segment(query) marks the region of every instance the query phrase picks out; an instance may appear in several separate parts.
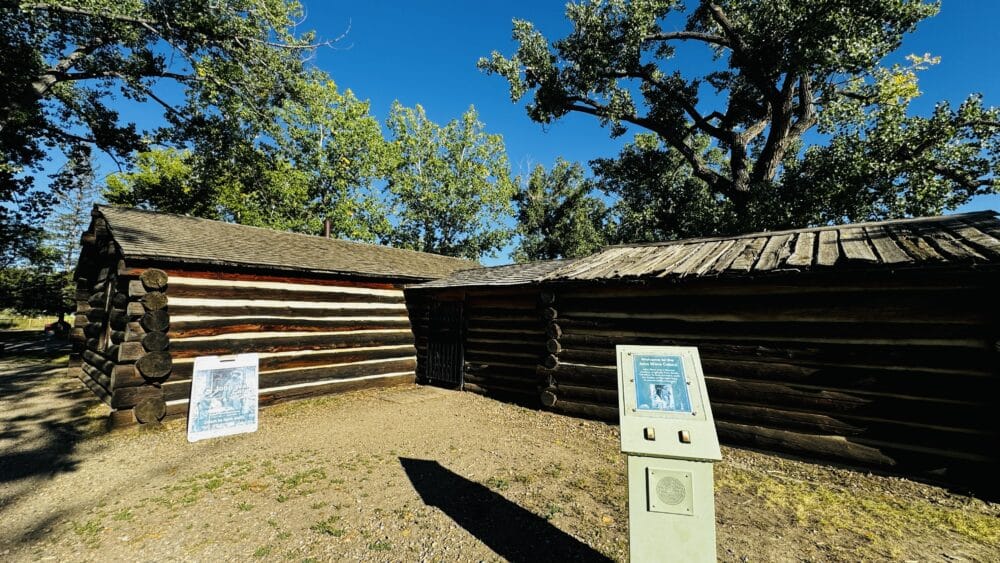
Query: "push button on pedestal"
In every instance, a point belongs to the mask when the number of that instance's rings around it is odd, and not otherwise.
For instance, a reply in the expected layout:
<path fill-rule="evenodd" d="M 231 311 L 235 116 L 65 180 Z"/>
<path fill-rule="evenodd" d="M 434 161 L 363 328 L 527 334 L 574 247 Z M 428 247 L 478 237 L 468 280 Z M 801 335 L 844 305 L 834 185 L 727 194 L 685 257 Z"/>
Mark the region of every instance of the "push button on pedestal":
<path fill-rule="evenodd" d="M 646 440 L 653 441 L 655 440 L 655 428 L 651 427 L 648 427 L 644 428 L 644 436 Z"/>
<path fill-rule="evenodd" d="M 690 432 L 686 430 L 682 430 L 678 432 L 679 441 L 682 443 L 688 444 L 692 442 L 691 441 Z"/>

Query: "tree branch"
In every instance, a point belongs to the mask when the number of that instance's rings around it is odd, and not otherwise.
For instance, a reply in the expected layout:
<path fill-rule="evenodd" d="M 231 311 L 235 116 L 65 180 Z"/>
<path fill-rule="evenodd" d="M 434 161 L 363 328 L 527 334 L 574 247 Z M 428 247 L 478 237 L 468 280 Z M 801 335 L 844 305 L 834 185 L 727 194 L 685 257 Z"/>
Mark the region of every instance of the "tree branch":
<path fill-rule="evenodd" d="M 683 40 L 694 40 L 726 47 L 731 47 L 730 42 L 724 37 L 709 33 L 689 31 L 679 31 L 677 32 L 671 32 L 654 34 L 646 36 L 642 39 L 643 43 L 658 41 Z"/>
<path fill-rule="evenodd" d="M 702 158 L 698 155 L 694 149 L 685 142 L 684 138 L 650 119 L 632 115 L 616 117 L 621 120 L 640 126 L 656 133 L 673 148 L 681 154 L 692 168 L 692 172 L 695 176 L 704 181 L 713 189 L 717 190 L 727 195 L 731 194 L 729 188 L 730 182 L 722 175 L 708 167 Z M 568 110 L 581 112 L 599 117 L 608 118 L 608 108 L 592 100 L 577 96 L 571 96 L 567 98 L 570 103 L 563 106 Z"/>

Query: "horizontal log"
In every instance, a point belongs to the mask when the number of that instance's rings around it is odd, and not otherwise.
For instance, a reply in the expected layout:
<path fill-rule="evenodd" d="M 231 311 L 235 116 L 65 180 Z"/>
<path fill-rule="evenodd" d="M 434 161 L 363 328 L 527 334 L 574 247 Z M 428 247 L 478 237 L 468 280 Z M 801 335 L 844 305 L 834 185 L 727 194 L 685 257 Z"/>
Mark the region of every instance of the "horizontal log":
<path fill-rule="evenodd" d="M 413 338 L 409 331 L 393 331 L 391 332 L 365 332 L 357 333 L 347 332 L 335 334 L 309 335 L 299 335 L 287 337 L 271 337 L 236 339 L 225 338 L 204 340 L 171 340 L 171 353 L 175 359 L 194 357 L 202 355 L 219 355 L 258 352 L 278 352 L 298 350 L 311 350 L 368 347 L 410 344 Z"/>
<path fill-rule="evenodd" d="M 581 386 L 577 386 L 559 383 L 555 388 L 558 399 L 580 402 L 592 403 L 617 409 L 618 407 L 617 390 L 594 387 Z"/>
<path fill-rule="evenodd" d="M 146 331 L 138 321 L 128 322 L 125 331 L 125 341 L 132 342 L 141 341 L 146 333 Z"/>
<path fill-rule="evenodd" d="M 176 321 L 171 323 L 169 332 L 170 338 L 182 338 L 252 332 L 277 332 L 340 331 L 409 328 L 409 321 L 405 318 L 381 317 L 361 320 L 349 319 L 307 319 L 260 317 L 259 318 L 219 319 L 207 319 Z"/>
<path fill-rule="evenodd" d="M 126 315 L 133 319 L 140 318 L 146 314 L 147 310 L 141 302 L 130 302 L 127 304 Z"/>
<path fill-rule="evenodd" d="M 500 331 L 533 332 L 537 332 L 543 330 L 546 325 L 540 318 L 534 317 L 519 317 L 495 318 L 473 317 L 466 315 L 465 319 L 467 327 L 471 330 L 480 330 L 487 331 L 491 330 Z"/>
<path fill-rule="evenodd" d="M 544 354 L 539 353 L 529 353 L 525 354 L 517 353 L 497 353 L 486 351 L 480 351 L 466 350 L 465 356 L 466 362 L 477 364 L 496 364 L 524 366 L 530 368 L 536 367 Z"/>
<path fill-rule="evenodd" d="M 384 294 L 384 290 L 369 292 L 357 292 L 310 290 L 302 286 L 298 289 L 244 286 L 210 286 L 175 284 L 170 287 L 169 296 L 176 298 L 232 299 L 251 300 L 300 301 L 318 302 L 404 303 L 403 292 L 388 295 Z"/>
<path fill-rule="evenodd" d="M 466 355 L 470 357 L 480 357 L 484 355 L 494 355 L 499 354 L 531 359 L 537 361 L 545 352 L 545 348 L 544 341 L 540 340 L 533 342 L 525 342 L 512 340 L 508 341 L 494 341 L 474 340 L 470 339 L 466 341 L 465 350 Z"/>
<path fill-rule="evenodd" d="M 84 314 L 90 322 L 95 322 L 100 323 L 109 318 L 108 311 L 102 308 L 92 308 Z"/>
<path fill-rule="evenodd" d="M 171 314 L 177 316 L 224 317 L 236 316 L 245 317 L 303 317 L 316 318 L 339 317 L 397 317 L 405 315 L 405 309 L 388 306 L 381 308 L 347 307 L 339 307 L 319 308 L 284 306 L 270 307 L 237 305 L 233 306 L 224 305 L 214 306 L 196 305 L 180 303 L 181 304 L 171 304 L 170 309 Z M 220 305 L 226 301 L 219 301 Z"/>
<path fill-rule="evenodd" d="M 515 377 L 507 375 L 496 375 L 484 373 L 478 374 L 464 374 L 463 379 L 464 383 L 470 383 L 479 385 L 483 387 L 489 387 L 497 385 L 513 389 L 519 389 L 526 392 L 537 390 L 539 383 L 534 377 Z"/>
<path fill-rule="evenodd" d="M 597 405 L 589 403 L 564 400 L 560 398 L 553 406 L 552 410 L 558 412 L 571 415 L 608 421 L 617 421 L 619 417 L 618 409 L 602 405 Z"/>
<path fill-rule="evenodd" d="M 834 300 L 827 294 L 803 294 L 791 299 L 783 295 L 760 295 L 750 299 L 740 296 L 713 295 L 700 298 L 689 295 L 655 297 L 645 296 L 618 298 L 608 295 L 594 299 L 562 298 L 559 305 L 560 319 L 635 318 L 716 321 L 765 322 L 808 321 L 821 322 L 878 322 L 890 319 L 899 322 L 930 323 L 986 323 L 995 315 L 996 309 L 981 306 L 988 301 L 988 291 L 973 291 L 956 293 L 943 300 L 939 292 L 914 290 L 889 296 L 867 292 L 838 296 Z"/>
<path fill-rule="evenodd" d="M 119 364 L 114 367 L 111 379 L 111 388 L 114 389 L 124 387 L 131 387 L 140 386 L 146 384 L 146 380 L 141 375 L 136 368 L 134 364 Z"/>
<path fill-rule="evenodd" d="M 705 375 L 720 377 L 775 381 L 802 384 L 817 388 L 846 391 L 860 391 L 915 396 L 957 398 L 992 395 L 1000 392 L 1000 378 L 954 373 L 943 374 L 939 371 L 906 370 L 882 368 L 856 368 L 833 365 L 823 366 L 803 365 L 789 362 L 761 361 L 736 357 L 718 359 L 710 355 L 700 358 Z M 576 364 L 613 366 L 615 362 L 614 350 L 597 351 L 564 349 L 559 356 L 561 362 Z M 945 375 L 950 385 L 940 384 Z"/>
<path fill-rule="evenodd" d="M 144 386 L 115 388 L 111 397 L 111 408 L 118 409 L 131 408 L 144 399 L 163 399 L 164 396 L 161 388 L 149 385 Z"/>
<path fill-rule="evenodd" d="M 106 391 L 109 389 L 110 383 L 110 376 L 106 373 L 94 366 L 86 362 L 81 364 L 81 369 L 85 377 L 96 383 Z"/>
<path fill-rule="evenodd" d="M 712 407 L 716 420 L 761 426 L 777 429 L 850 437 L 861 443 L 877 442 L 897 449 L 930 448 L 936 450 L 939 456 L 977 459 L 995 455 L 996 430 L 990 433 L 980 429 L 955 429 L 936 426 L 908 424 L 890 420 L 875 420 L 858 417 L 786 410 L 757 405 L 736 404 L 713 401 Z"/>
<path fill-rule="evenodd" d="M 537 375 L 537 366 L 510 366 L 487 364 L 479 364 L 466 362 L 463 368 L 463 372 L 466 376 L 473 375 L 484 377 L 501 377 L 514 379 L 524 381 L 539 382 L 544 380 Z"/>
<path fill-rule="evenodd" d="M 259 358 L 259 368 L 261 372 L 283 369 L 302 368 L 394 358 L 406 359 L 415 357 L 415 350 L 408 346 L 396 346 L 383 348 L 365 349 L 353 349 L 349 348 L 318 353 L 283 355 L 264 355 Z M 193 362 L 174 362 L 171 374 L 171 379 L 181 380 L 192 376 Z"/>
<path fill-rule="evenodd" d="M 133 300 L 138 300 L 142 298 L 148 292 L 142 284 L 141 280 L 134 279 L 128 281 L 127 290 L 129 297 Z"/>
<path fill-rule="evenodd" d="M 657 281 L 645 280 L 639 283 L 620 282 L 597 285 L 589 280 L 559 288 L 559 300 L 576 299 L 594 299 L 634 297 L 639 298 L 685 296 L 774 296 L 788 299 L 803 295 L 829 295 L 831 299 L 841 299 L 845 295 L 864 293 L 890 295 L 911 291 L 936 292 L 938 296 L 947 299 L 956 291 L 977 291 L 995 284 L 997 276 L 986 271 L 972 276 L 969 271 L 953 272 L 929 272 L 925 270 L 910 271 L 855 272 L 848 278 L 840 271 L 781 279 L 767 277 L 728 279 L 714 277 L 684 280 L 680 283 L 667 279 Z"/>
<path fill-rule="evenodd" d="M 99 291 L 93 293 L 88 297 L 87 302 L 89 306 L 93 309 L 104 309 L 107 304 L 107 297 L 103 291 Z"/>
<path fill-rule="evenodd" d="M 104 331 L 104 324 L 97 322 L 88 322 L 83 328 L 84 334 L 89 338 L 98 338 Z"/>
<path fill-rule="evenodd" d="M 603 318 L 586 320 L 560 319 L 560 326 L 566 333 L 615 337 L 649 334 L 681 339 L 707 338 L 716 340 L 726 338 L 779 341 L 884 344 L 904 346 L 944 346 L 984 348 L 991 339 L 991 332 L 987 325 L 939 325 L 934 327 L 906 322 L 752 322 L 660 320 L 619 318 Z"/>
<path fill-rule="evenodd" d="M 121 364 L 126 363 L 133 363 L 147 353 L 140 342 L 123 342 L 119 347 L 119 351 L 117 359 L 117 363 Z"/>
<path fill-rule="evenodd" d="M 955 348 L 930 346 L 917 348 L 881 345 L 839 344 L 823 344 L 784 342 L 779 343 L 763 342 L 755 344 L 750 334 L 738 344 L 730 342 L 705 339 L 674 339 L 649 335 L 645 337 L 616 337 L 567 333 L 559 341 L 565 349 L 582 349 L 612 352 L 618 344 L 650 345 L 681 345 L 698 347 L 702 358 L 768 361 L 814 366 L 869 368 L 930 371 L 990 376 L 994 373 L 994 352 L 987 350 L 964 350 L 959 353 Z M 571 351 L 565 350 L 559 355 L 561 359 L 573 363 Z"/>
<path fill-rule="evenodd" d="M 102 401 L 110 404 L 111 396 L 107 389 L 102 386 L 87 375 L 82 372 L 79 378 L 83 385 L 92 392 Z"/>
<path fill-rule="evenodd" d="M 538 402 L 536 390 L 528 390 L 518 387 L 509 387 L 501 385 L 490 385 L 488 386 L 471 383 L 466 383 L 462 386 L 463 390 L 490 397 L 516 396 L 521 398 L 527 402 L 534 403 Z"/>
<path fill-rule="evenodd" d="M 886 396 L 860 392 L 840 392 L 779 383 L 706 377 L 706 387 L 713 401 L 760 405 L 778 408 L 786 407 L 820 413 L 853 415 L 907 422 L 934 424 L 947 421 L 950 426 L 961 428 L 975 428 L 983 426 L 983 421 L 988 420 L 994 406 L 981 398 L 969 398 L 980 402 L 947 400 L 932 398 Z"/>
<path fill-rule="evenodd" d="M 116 344 L 120 344 L 126 341 L 126 332 L 121 330 L 115 330 L 110 333 L 110 339 L 112 343 Z"/>
<path fill-rule="evenodd" d="M 879 449 L 853 442 L 846 438 L 839 436 L 817 435 L 720 421 L 716 421 L 716 428 L 721 440 L 729 444 L 748 446 L 768 450 L 777 450 L 795 454 L 850 462 L 867 466 L 891 467 L 897 464 L 896 460 L 882 453 Z"/>
<path fill-rule="evenodd" d="M 119 309 L 111 309 L 109 317 L 109 325 L 115 330 L 125 330 L 130 319 L 126 311 Z"/>
<path fill-rule="evenodd" d="M 394 373 L 411 372 L 415 369 L 415 360 L 411 358 L 369 363 L 342 364 L 274 372 L 259 373 L 259 389 L 322 381 L 376 376 Z M 164 395 L 168 401 L 190 397 L 191 387 L 191 380 L 184 381 L 169 381 L 163 385 Z"/>

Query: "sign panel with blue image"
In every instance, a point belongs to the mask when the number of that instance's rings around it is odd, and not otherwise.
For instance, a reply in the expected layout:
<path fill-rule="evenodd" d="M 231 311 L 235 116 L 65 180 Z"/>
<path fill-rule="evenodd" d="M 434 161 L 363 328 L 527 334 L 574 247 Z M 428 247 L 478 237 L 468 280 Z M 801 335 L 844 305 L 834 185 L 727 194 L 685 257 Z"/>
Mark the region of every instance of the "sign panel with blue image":
<path fill-rule="evenodd" d="M 682 356 L 666 356 L 636 355 L 634 359 L 634 381 L 636 396 L 636 409 L 640 411 L 685 413 L 693 412 L 684 370 Z"/>

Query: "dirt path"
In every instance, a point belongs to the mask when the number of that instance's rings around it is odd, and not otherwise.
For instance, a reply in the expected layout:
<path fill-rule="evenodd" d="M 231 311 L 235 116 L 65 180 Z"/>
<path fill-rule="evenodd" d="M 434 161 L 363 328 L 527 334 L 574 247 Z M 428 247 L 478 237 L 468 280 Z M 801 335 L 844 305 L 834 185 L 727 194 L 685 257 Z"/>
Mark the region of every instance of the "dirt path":
<path fill-rule="evenodd" d="M 258 433 L 187 444 L 182 421 L 170 422 L 157 431 L 129 430 L 103 434 L 99 420 L 105 411 L 77 383 L 43 360 L 0 361 L 0 560 L 273 560 L 488 561 L 628 559 L 624 464 L 615 427 L 512 406 L 465 393 L 413 386 L 292 403 L 263 410 Z M 716 472 L 719 554 L 721 560 L 840 560 L 844 559 L 993 560 L 1000 546 L 1000 510 L 997 506 L 901 479 L 874 476 L 728 448 Z"/>

